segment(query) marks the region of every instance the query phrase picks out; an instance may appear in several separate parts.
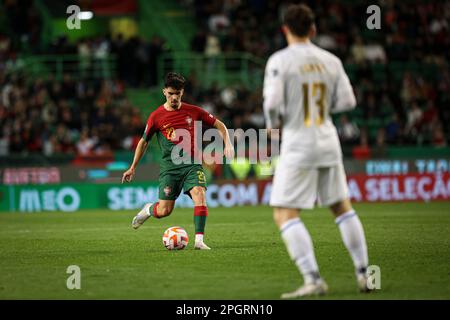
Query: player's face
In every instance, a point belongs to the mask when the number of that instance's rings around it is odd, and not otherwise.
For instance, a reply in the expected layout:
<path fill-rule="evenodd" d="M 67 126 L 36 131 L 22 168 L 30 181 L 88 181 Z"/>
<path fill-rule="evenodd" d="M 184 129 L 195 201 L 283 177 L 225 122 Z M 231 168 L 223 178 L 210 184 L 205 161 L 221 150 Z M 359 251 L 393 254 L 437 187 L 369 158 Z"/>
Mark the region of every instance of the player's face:
<path fill-rule="evenodd" d="M 164 88 L 163 92 L 167 102 L 172 108 L 178 108 L 178 107 L 181 102 L 181 98 L 184 92 L 184 89 L 179 90 L 169 87 L 168 88 Z"/>

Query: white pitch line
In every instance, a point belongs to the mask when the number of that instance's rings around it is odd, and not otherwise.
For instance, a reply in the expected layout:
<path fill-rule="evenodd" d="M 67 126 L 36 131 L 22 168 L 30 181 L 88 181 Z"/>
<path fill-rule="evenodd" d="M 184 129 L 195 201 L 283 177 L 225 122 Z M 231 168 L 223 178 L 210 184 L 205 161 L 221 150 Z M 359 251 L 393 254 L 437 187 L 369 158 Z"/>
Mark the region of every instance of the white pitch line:
<path fill-rule="evenodd" d="M 87 232 L 110 231 L 115 231 L 120 230 L 134 232 L 132 231 L 138 232 L 130 227 L 132 226 L 123 226 L 125 227 L 103 228 L 89 228 L 63 229 L 65 233 L 66 232 Z M 37 229 L 33 230 L 29 229 L 9 230 L 1 230 L 0 228 L 0 233 L 4 234 L 7 233 L 11 234 L 22 233 L 51 233 L 63 230 L 61 228 L 55 229 Z M 160 229 L 164 226 L 154 226 L 156 225 L 148 226 L 148 225 L 143 227 L 143 229 Z M 244 224 L 246 225 L 265 224 L 267 222 L 261 222 L 248 222 Z M 211 224 L 213 226 L 226 226 L 234 223 L 232 222 L 228 223 Z"/>

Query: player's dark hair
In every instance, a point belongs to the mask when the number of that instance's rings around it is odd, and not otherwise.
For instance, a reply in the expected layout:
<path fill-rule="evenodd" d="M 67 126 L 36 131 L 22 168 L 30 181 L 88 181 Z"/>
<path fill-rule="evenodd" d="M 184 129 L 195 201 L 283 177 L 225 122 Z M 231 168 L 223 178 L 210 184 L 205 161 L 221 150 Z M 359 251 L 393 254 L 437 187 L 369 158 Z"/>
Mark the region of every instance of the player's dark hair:
<path fill-rule="evenodd" d="M 165 88 L 169 88 L 170 87 L 175 89 L 178 90 L 184 89 L 185 83 L 186 82 L 185 78 L 181 75 L 177 73 L 173 72 L 170 72 L 166 74 L 164 81 L 164 86 Z"/>
<path fill-rule="evenodd" d="M 293 4 L 288 6 L 283 16 L 283 24 L 286 25 L 293 34 L 300 37 L 304 37 L 307 36 L 312 25 L 314 24 L 315 16 L 313 12 L 310 7 L 304 4 Z"/>

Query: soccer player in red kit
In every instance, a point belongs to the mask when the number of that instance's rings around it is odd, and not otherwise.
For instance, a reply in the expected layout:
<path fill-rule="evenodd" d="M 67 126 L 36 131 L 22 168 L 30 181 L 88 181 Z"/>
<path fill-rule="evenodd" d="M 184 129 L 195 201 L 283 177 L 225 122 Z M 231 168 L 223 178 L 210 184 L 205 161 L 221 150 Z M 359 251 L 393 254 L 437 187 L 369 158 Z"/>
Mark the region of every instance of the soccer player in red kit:
<path fill-rule="evenodd" d="M 188 104 L 181 101 L 183 94 L 185 82 L 184 77 L 171 71 L 165 77 L 165 82 L 163 93 L 167 101 L 150 114 L 144 133 L 136 148 L 133 162 L 128 170 L 123 174 L 122 182 L 130 182 L 133 178 L 138 163 L 147 149 L 151 137 L 156 134 L 162 153 L 162 159 L 160 165 L 159 190 L 159 201 L 154 203 L 147 203 L 133 219 L 131 226 L 135 229 L 139 228 L 149 217 L 162 218 L 170 215 L 174 208 L 175 202 L 182 190 L 191 197 L 194 203 L 195 249 L 211 249 L 203 242 L 206 219 L 208 214 L 206 203 L 206 177 L 200 161 L 195 161 L 196 157 L 201 154 L 201 150 L 196 150 L 196 134 L 202 134 L 196 131 L 195 121 L 199 121 L 218 130 L 225 144 L 224 155 L 228 158 L 234 157 L 234 150 L 226 126 L 219 120 L 198 106 Z M 181 131 L 189 133 L 189 148 L 185 148 L 186 144 L 178 135 Z M 189 159 L 189 161 L 182 161 L 182 159 Z"/>

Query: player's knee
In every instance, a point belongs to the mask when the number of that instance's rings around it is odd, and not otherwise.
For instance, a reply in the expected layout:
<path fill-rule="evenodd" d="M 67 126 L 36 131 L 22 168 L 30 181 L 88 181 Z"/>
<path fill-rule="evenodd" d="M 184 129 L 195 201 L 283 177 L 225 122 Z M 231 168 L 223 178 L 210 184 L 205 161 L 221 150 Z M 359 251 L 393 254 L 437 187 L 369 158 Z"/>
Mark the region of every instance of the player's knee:
<path fill-rule="evenodd" d="M 158 210 L 158 217 L 163 217 L 167 216 L 171 214 L 173 210 L 173 207 L 165 206 L 167 207 L 160 207 L 160 210 Z"/>
<path fill-rule="evenodd" d="M 350 201 L 349 199 L 345 199 L 343 200 L 338 202 L 330 206 L 330 208 L 334 215 L 337 217 L 353 209 Z"/>
<path fill-rule="evenodd" d="M 279 227 L 281 226 L 284 220 L 282 215 L 279 211 L 275 210 L 274 209 L 273 217 L 275 224 Z"/>
<path fill-rule="evenodd" d="M 190 193 L 195 204 L 200 205 L 204 204 L 205 202 L 206 197 L 204 188 L 200 187 L 196 187 L 192 188 Z"/>
<path fill-rule="evenodd" d="M 289 209 L 277 208 L 274 210 L 273 217 L 274 221 L 279 228 L 285 223 L 290 220 L 298 217 L 299 210 L 295 209 Z"/>
<path fill-rule="evenodd" d="M 204 188 L 202 187 L 196 186 L 191 189 L 191 194 L 196 197 L 199 197 L 204 196 L 205 192 L 204 193 Z"/>

